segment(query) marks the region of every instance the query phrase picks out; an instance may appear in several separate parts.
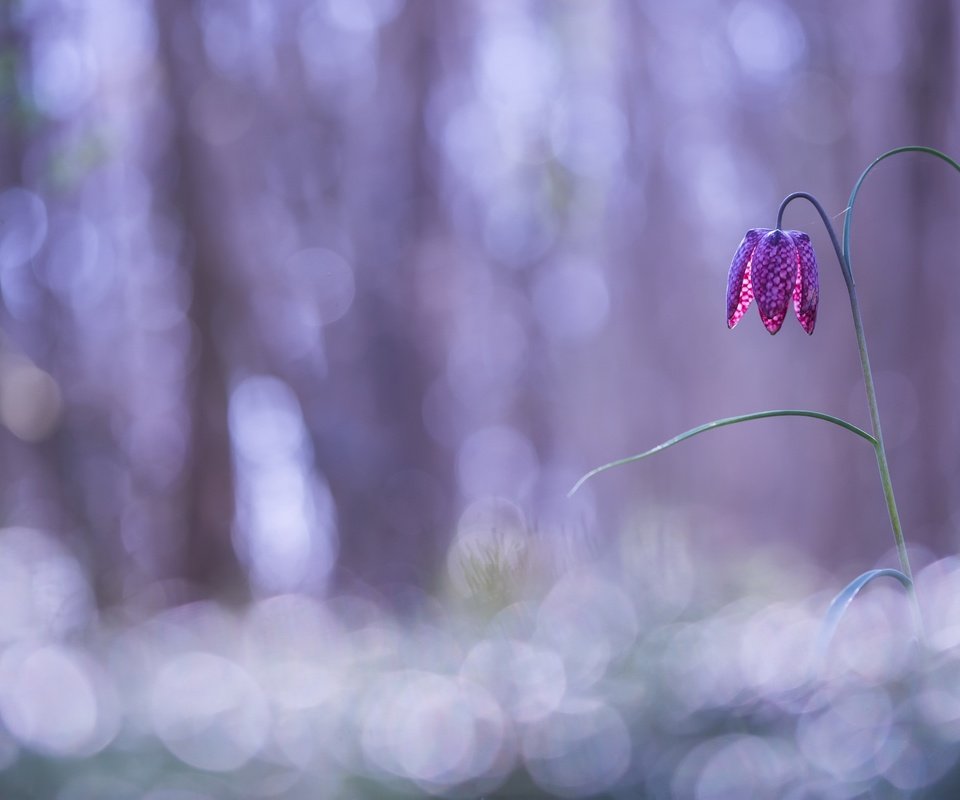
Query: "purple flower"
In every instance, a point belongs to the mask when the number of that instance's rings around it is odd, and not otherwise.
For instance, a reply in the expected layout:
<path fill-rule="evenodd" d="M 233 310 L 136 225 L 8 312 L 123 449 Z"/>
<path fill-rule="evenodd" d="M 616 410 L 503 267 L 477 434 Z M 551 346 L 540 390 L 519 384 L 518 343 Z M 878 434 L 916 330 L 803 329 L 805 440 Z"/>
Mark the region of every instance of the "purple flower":
<path fill-rule="evenodd" d="M 797 318 L 805 331 L 811 335 L 815 327 L 819 294 L 818 267 L 809 236 L 803 232 L 763 229 L 752 229 L 747 232 L 735 254 L 729 271 L 727 294 L 727 328 L 732 328 L 742 319 L 755 297 L 763 324 L 771 334 L 777 333 L 785 320 L 791 296 Z"/>

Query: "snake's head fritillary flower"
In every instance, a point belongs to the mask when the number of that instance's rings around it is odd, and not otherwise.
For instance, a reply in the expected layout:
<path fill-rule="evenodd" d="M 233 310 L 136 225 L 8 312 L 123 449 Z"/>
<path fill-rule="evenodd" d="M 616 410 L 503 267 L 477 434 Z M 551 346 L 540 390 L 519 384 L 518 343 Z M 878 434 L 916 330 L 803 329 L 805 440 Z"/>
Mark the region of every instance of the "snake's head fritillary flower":
<path fill-rule="evenodd" d="M 747 232 L 735 254 L 729 271 L 727 294 L 727 328 L 733 328 L 746 313 L 751 303 L 756 299 L 763 324 L 771 334 L 777 333 L 785 320 L 792 296 L 795 313 L 802 327 L 808 334 L 812 334 L 816 321 L 819 292 L 818 267 L 809 236 L 803 232 L 763 229 L 752 229 Z"/>

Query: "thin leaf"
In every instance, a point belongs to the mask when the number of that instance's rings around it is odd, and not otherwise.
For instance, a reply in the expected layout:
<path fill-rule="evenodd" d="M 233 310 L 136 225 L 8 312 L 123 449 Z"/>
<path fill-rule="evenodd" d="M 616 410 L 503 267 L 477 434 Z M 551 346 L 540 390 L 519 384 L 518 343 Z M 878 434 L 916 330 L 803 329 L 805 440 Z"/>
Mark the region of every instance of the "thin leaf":
<path fill-rule="evenodd" d="M 828 649 L 843 616 L 854 599 L 865 586 L 876 578 L 885 577 L 896 578 L 908 591 L 913 583 L 902 571 L 890 568 L 870 570 L 862 574 L 849 583 L 832 601 L 821 624 L 817 650 L 817 664 L 822 665 L 826 657 Z"/>
<path fill-rule="evenodd" d="M 771 410 L 715 420 L 693 428 L 644 452 L 604 464 L 589 471 L 579 479 L 568 493 L 569 498 L 589 479 L 607 470 L 643 459 L 704 432 L 743 422 L 774 417 L 794 416 L 815 418 L 831 423 L 847 430 L 868 441 L 876 448 L 877 440 L 870 434 L 858 427 L 837 417 L 820 412 L 805 410 Z"/>

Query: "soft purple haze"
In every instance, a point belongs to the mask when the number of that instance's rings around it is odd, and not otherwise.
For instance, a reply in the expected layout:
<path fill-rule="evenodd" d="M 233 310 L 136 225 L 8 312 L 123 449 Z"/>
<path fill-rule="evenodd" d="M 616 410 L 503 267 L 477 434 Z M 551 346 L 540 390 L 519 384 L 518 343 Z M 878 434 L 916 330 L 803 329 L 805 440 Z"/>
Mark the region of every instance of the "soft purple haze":
<path fill-rule="evenodd" d="M 576 547 L 636 529 L 686 536 L 705 552 L 775 543 L 838 568 L 883 561 L 890 537 L 872 455 L 863 443 L 811 420 L 764 421 L 717 433 L 598 479 L 570 501 L 564 495 L 578 475 L 600 463 L 639 451 L 709 419 L 769 408 L 812 408 L 866 424 L 866 410 L 842 278 L 815 212 L 799 203 L 787 215 L 820 252 L 821 303 L 802 305 L 801 324 L 772 339 L 756 324 L 728 332 L 719 315 L 727 261 L 745 227 L 773 222 L 779 199 L 795 189 L 814 192 L 840 227 L 851 183 L 872 157 L 891 146 L 920 142 L 957 154 L 957 14 L 950 2 L 785 2 L 778 0 L 553 3 L 342 0 L 154 2 L 48 0 L 4 4 L 0 192 L 0 388 L 0 505 L 6 522 L 44 529 L 81 555 L 101 601 L 168 603 L 204 594 L 259 595 L 369 585 L 395 598 L 446 575 L 449 548 L 483 530 L 526 531 Z M 907 156 L 885 164 L 866 185 L 853 234 L 854 261 L 906 536 L 941 555 L 955 551 L 960 471 L 960 339 L 952 322 L 958 298 L 953 238 L 960 183 L 940 165 Z M 795 285 L 756 298 L 771 328 L 778 328 Z M 792 511 L 802 475 L 803 521 Z"/>

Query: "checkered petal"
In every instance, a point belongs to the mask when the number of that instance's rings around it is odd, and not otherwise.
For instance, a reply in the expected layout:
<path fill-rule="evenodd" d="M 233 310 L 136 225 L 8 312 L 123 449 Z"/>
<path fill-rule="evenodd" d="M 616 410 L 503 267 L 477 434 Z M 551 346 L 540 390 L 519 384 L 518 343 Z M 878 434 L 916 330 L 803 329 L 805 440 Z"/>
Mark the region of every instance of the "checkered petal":
<path fill-rule="evenodd" d="M 808 334 L 812 334 L 816 323 L 819 294 L 819 288 L 818 267 L 814 251 L 809 236 L 805 233 L 797 231 L 788 231 L 787 233 L 795 243 L 797 253 L 798 271 L 793 292 L 793 302 L 795 311 L 800 324 Z"/>
<path fill-rule="evenodd" d="M 746 313 L 754 298 L 751 275 L 751 263 L 754 251 L 759 241 L 770 229 L 752 229 L 747 231 L 734 256 L 729 270 L 727 292 L 727 326 L 731 329 L 741 320 Z"/>
<path fill-rule="evenodd" d="M 777 333 L 783 324 L 796 283 L 799 270 L 797 248 L 791 236 L 778 229 L 765 234 L 756 245 L 751 262 L 751 281 L 763 324 L 771 334 Z"/>

